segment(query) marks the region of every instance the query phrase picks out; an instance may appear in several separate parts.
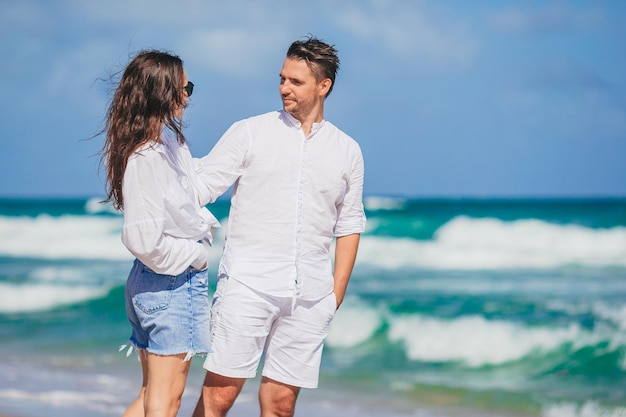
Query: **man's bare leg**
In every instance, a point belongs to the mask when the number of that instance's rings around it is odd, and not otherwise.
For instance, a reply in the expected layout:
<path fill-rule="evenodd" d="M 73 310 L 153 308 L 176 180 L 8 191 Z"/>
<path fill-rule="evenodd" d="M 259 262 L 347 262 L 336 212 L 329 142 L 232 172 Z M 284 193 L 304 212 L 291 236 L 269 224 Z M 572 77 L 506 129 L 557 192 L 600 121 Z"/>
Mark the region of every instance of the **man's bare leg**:
<path fill-rule="evenodd" d="M 200 397 L 192 417 L 225 417 L 237 398 L 245 382 L 245 378 L 235 378 L 225 377 L 211 372 L 207 372 L 205 378 Z"/>
<path fill-rule="evenodd" d="M 275 381 L 263 376 L 259 393 L 259 398 L 261 410 L 261 417 L 293 417 L 295 410 L 295 406 L 300 388 Z"/>

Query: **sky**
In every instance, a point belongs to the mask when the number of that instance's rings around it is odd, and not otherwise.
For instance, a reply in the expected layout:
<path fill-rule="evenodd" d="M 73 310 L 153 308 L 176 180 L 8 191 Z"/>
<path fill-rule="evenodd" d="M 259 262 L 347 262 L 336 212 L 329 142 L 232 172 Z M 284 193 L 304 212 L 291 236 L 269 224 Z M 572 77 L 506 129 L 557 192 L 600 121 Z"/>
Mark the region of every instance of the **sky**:
<path fill-rule="evenodd" d="M 162 49 L 179 55 L 196 89 L 184 117 L 192 154 L 199 158 L 208 152 L 227 128 L 237 120 L 281 108 L 278 87 L 280 70 L 289 43 L 311 34 L 335 46 L 342 61 L 334 89 L 325 104 L 325 117 L 359 142 L 365 159 L 365 195 L 420 198 L 445 197 L 626 197 L 626 24 L 626 2 L 621 0 L 571 1 L 531 0 L 522 1 L 404 0 L 219 0 L 92 0 L 0 0 L 0 143 L 0 197 L 91 197 L 104 195 L 104 177 L 97 158 L 103 138 L 98 135 L 114 85 L 112 79 L 140 49 Z"/>

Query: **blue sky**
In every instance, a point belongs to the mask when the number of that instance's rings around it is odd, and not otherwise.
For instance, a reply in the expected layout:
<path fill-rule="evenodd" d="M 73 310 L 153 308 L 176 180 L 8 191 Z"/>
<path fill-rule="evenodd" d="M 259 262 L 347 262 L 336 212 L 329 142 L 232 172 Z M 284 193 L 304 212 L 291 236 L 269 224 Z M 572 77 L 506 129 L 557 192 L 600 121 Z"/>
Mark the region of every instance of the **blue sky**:
<path fill-rule="evenodd" d="M 0 111 L 1 117 L 0 196 L 100 196 L 104 189 L 96 155 L 103 138 L 87 139 L 100 129 L 112 84 L 101 80 L 123 68 L 133 54 L 144 48 L 166 49 L 179 55 L 196 87 L 186 118 L 192 154 L 203 156 L 233 121 L 280 108 L 278 76 L 286 50 L 291 41 L 311 33 L 337 46 L 342 63 L 334 91 L 326 102 L 326 117 L 360 142 L 366 161 L 365 194 L 420 197 L 626 196 L 626 1 L 496 1 L 341 0 L 297 1 L 260 0 L 238 1 L 189 0 L 167 1 L 0 0 Z"/>

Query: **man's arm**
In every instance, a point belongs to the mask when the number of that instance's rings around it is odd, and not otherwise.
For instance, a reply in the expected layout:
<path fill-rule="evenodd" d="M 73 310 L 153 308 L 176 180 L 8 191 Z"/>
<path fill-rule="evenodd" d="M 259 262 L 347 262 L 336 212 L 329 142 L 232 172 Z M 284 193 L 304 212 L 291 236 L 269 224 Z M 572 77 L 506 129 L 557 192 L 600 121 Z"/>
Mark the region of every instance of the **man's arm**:
<path fill-rule="evenodd" d="M 348 284 L 355 262 L 360 238 L 360 234 L 349 234 L 351 235 L 340 236 L 336 238 L 334 273 L 334 291 L 337 301 L 337 309 L 343 301 Z"/>
<path fill-rule="evenodd" d="M 244 122 L 236 122 L 228 129 L 207 155 L 199 159 L 195 159 L 196 165 L 196 173 L 198 182 L 199 202 L 201 206 L 214 202 L 220 196 L 229 189 L 232 184 L 243 174 L 245 158 L 248 150 L 249 140 Z"/>

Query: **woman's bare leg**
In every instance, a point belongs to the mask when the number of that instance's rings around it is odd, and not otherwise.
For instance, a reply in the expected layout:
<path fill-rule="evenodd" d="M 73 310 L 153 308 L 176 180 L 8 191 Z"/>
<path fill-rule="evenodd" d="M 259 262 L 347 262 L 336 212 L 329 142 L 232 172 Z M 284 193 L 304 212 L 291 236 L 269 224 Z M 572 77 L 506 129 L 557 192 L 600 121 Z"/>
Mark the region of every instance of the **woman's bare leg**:
<path fill-rule="evenodd" d="M 187 377 L 190 367 L 191 360 L 185 361 L 186 354 L 172 355 L 165 356 L 147 353 L 148 375 L 144 398 L 145 417 L 176 417 L 184 391 Z"/>
<path fill-rule="evenodd" d="M 148 369 L 147 368 L 147 352 L 143 349 L 138 349 L 137 352 L 141 363 L 142 371 L 142 385 L 137 398 L 135 400 L 127 409 L 124 413 L 122 417 L 144 417 L 144 399 L 147 382 Z"/>

